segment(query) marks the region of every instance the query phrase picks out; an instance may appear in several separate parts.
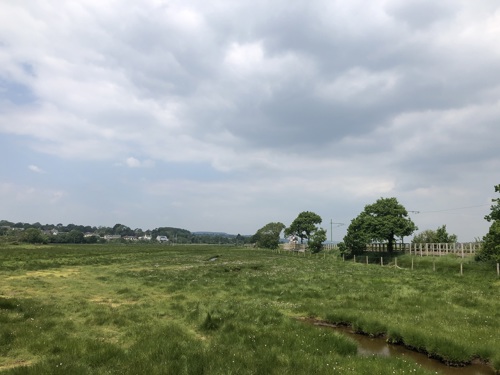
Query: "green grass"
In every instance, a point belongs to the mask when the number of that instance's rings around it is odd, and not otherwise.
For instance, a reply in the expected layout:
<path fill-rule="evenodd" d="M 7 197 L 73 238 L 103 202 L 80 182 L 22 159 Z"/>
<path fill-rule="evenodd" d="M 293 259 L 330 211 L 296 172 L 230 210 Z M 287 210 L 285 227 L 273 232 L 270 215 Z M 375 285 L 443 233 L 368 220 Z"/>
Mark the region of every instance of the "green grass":
<path fill-rule="evenodd" d="M 398 257 L 399 268 L 341 260 L 331 255 L 300 256 L 261 250 L 211 246 L 84 245 L 76 246 L 2 247 L 0 254 L 0 372 L 7 374 L 140 374 L 345 374 L 430 373 L 413 363 L 397 358 L 357 357 L 355 343 L 338 333 L 302 322 L 298 318 L 305 317 L 352 325 L 355 330 L 375 336 L 386 335 L 388 340 L 406 345 L 448 362 L 466 362 L 478 358 L 489 361 L 500 370 L 500 282 L 495 271 L 468 261 L 464 264 L 464 275 L 459 274 L 460 260 L 446 257 L 441 259 L 414 258 L 414 270 L 409 256 Z"/>

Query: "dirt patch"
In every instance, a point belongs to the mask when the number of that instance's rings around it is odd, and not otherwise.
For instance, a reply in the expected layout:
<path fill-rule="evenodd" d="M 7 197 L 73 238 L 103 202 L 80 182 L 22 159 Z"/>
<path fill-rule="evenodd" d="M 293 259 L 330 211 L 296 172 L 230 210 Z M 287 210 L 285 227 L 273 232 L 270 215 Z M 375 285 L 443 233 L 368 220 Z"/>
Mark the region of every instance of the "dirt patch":
<path fill-rule="evenodd" d="M 128 300 L 122 301 L 118 301 L 110 298 L 102 297 L 95 297 L 90 299 L 89 300 L 89 301 L 97 304 L 111 306 L 109 307 L 115 308 L 126 305 L 133 305 L 137 304 L 137 301 L 132 301 Z"/>
<path fill-rule="evenodd" d="M 19 359 L 17 360 L 12 360 L 5 363 L 0 363 L 0 371 L 2 371 L 12 369 L 19 367 L 30 366 L 34 364 L 36 362 L 33 360 L 27 360 Z"/>
<path fill-rule="evenodd" d="M 60 269 L 56 270 L 31 271 L 29 271 L 22 275 L 10 276 L 5 279 L 7 280 L 11 280 L 29 278 L 37 277 L 46 278 L 61 278 L 72 277 L 80 273 L 80 269 Z"/>

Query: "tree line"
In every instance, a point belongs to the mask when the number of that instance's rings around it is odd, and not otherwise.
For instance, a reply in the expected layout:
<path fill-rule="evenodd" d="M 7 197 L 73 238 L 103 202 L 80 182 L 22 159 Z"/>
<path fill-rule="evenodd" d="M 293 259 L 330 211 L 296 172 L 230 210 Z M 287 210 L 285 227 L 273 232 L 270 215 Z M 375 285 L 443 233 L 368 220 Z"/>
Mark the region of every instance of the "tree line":
<path fill-rule="evenodd" d="M 59 243 L 107 243 L 106 236 L 119 236 L 119 238 L 114 238 L 111 242 L 119 242 L 138 241 L 147 242 L 156 241 L 157 236 L 167 236 L 171 243 L 180 244 L 223 244 L 242 245 L 250 243 L 251 237 L 238 234 L 234 235 L 223 233 L 213 233 L 209 232 L 197 233 L 193 233 L 186 229 L 171 227 L 161 227 L 150 230 L 143 230 L 140 228 L 133 229 L 123 224 L 117 223 L 113 227 L 99 226 L 88 226 L 71 224 L 65 225 L 60 223 L 56 224 L 24 223 L 20 222 L 16 223 L 5 220 L 0 220 L 0 239 L 5 243 L 29 243 L 36 244 Z"/>
<path fill-rule="evenodd" d="M 367 244 L 378 243 L 385 243 L 390 254 L 394 252 L 394 244 L 399 240 L 404 243 L 404 238 L 412 235 L 419 229 L 410 218 L 406 209 L 394 196 L 389 198 L 381 198 L 372 204 L 366 205 L 363 211 L 351 221 L 343 240 L 338 246 L 341 253 L 348 256 L 363 254 L 367 249 Z M 320 216 L 313 212 L 303 211 L 287 228 L 282 222 L 271 222 L 262 227 L 254 234 L 252 241 L 259 247 L 274 249 L 278 248 L 282 231 L 291 241 L 299 240 L 302 244 L 306 239 L 309 249 L 314 253 L 321 251 L 326 238 L 326 230 L 320 227 L 322 220 Z M 483 244 L 480 250 L 476 255 L 476 260 L 485 261 L 500 262 L 500 198 L 494 198 L 490 214 L 484 217 L 491 224 L 488 232 L 483 238 Z M 458 240 L 456 234 L 448 234 L 445 224 L 435 230 L 427 229 L 413 237 L 412 243 L 454 243 Z M 500 193 L 500 185 L 495 185 L 495 192 Z"/>

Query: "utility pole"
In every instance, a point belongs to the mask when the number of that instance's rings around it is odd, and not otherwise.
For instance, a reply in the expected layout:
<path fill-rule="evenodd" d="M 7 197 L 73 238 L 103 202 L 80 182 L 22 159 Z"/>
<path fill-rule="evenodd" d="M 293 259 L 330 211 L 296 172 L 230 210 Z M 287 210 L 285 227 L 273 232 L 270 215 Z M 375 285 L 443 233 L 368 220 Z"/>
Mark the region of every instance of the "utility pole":
<path fill-rule="evenodd" d="M 330 234 L 330 242 L 334 243 L 333 242 L 333 225 L 337 225 L 335 226 L 338 227 L 346 224 L 342 223 L 334 223 L 332 219 L 331 219 L 330 223 L 331 227 Z"/>

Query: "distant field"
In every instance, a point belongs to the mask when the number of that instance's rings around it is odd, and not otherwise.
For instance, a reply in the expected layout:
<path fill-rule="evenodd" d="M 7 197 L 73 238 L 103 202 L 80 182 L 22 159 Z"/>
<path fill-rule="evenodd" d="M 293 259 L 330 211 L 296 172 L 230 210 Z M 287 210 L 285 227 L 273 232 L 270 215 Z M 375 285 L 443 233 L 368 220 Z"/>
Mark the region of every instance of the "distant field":
<path fill-rule="evenodd" d="M 308 317 L 331 322 L 352 324 L 354 329 L 375 335 L 386 334 L 390 340 L 403 343 L 451 362 L 466 362 L 479 357 L 500 369 L 500 281 L 494 270 L 470 262 L 465 264 L 463 277 L 458 272 L 459 259 L 449 258 L 437 259 L 434 272 L 432 259 L 415 259 L 414 270 L 410 270 L 411 259 L 406 255 L 398 259 L 398 267 L 371 265 L 344 261 L 332 255 L 302 256 L 253 249 L 207 246 L 113 245 L 84 245 L 80 246 L 0 247 L 0 373 L 5 374 L 333 374 L 431 374 L 413 363 L 395 358 L 357 357 L 354 342 L 338 333 L 303 323 L 296 318 Z"/>

